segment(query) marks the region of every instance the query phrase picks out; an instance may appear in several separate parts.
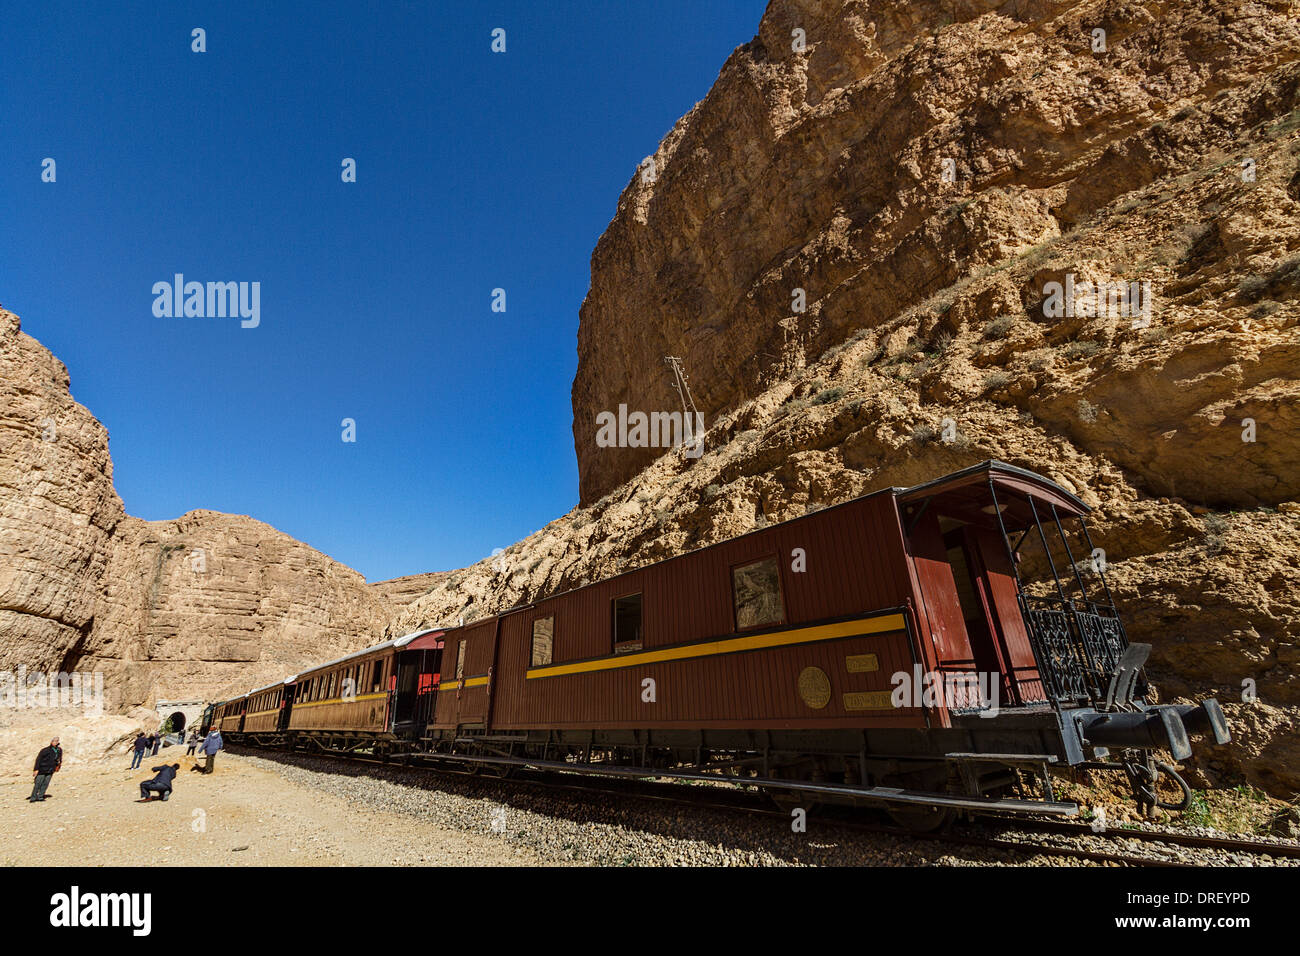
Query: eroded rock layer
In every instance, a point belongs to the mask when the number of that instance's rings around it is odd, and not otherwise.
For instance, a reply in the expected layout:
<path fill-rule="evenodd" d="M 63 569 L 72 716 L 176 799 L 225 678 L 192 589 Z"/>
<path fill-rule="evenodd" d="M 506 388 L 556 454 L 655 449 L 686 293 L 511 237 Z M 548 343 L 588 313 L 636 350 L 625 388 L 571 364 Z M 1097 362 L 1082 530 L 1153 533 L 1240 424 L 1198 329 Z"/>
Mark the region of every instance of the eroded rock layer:
<path fill-rule="evenodd" d="M 861 330 L 878 330 L 905 310 L 971 276 L 1014 267 L 1036 248 L 1073 246 L 1084 227 L 1104 214 L 1107 239 L 1088 255 L 1055 256 L 1053 262 L 1088 279 L 1150 280 L 1159 303 L 1156 327 L 1170 329 L 1193 315 L 1214 332 L 1187 343 L 1171 366 L 1119 368 L 1092 388 L 1133 397 L 1108 430 L 1083 444 L 1136 470 L 1151 487 L 1237 504 L 1269 503 L 1296 494 L 1297 470 L 1264 453 L 1213 485 L 1185 466 L 1198 437 L 1247 405 L 1275 418 L 1296 394 L 1267 386 L 1287 356 L 1266 348 L 1247 364 L 1217 360 L 1218 341 L 1252 305 L 1294 294 L 1295 211 L 1294 140 L 1282 129 L 1297 106 L 1300 6 L 1293 2 L 1077 3 L 904 0 L 778 0 L 769 6 L 754 40 L 732 53 L 707 97 L 677 123 L 619 198 L 617 213 L 593 254 L 591 288 L 581 309 L 573 427 L 583 503 L 588 505 L 638 473 L 662 448 L 605 447 L 597 442 L 597 415 L 623 405 L 647 413 L 681 408 L 663 357 L 683 357 L 695 401 L 709 424 Z M 948 324 L 1004 315 L 1025 324 L 975 359 L 1001 368 L 1008 353 L 1081 342 L 1107 346 L 1114 329 L 1097 322 L 1039 322 L 1045 276 L 1030 272 L 985 285 L 984 298 Z M 1197 209 L 1181 205 L 1188 175 L 1221 186 Z M 1189 384 L 1172 407 L 1156 404 L 1174 380 Z M 1252 160 L 1260 181 L 1243 183 L 1244 160 Z M 1179 424 L 1179 443 L 1161 437 Z"/>
<path fill-rule="evenodd" d="M 106 429 L 70 396 L 67 369 L 45 349 L 21 331 L 17 316 L 0 309 L 0 576 L 0 672 L 102 671 L 107 707 L 119 711 L 169 698 L 213 697 L 284 677 L 303 665 L 326 660 L 374 641 L 393 610 L 385 593 L 368 586 L 360 574 L 264 524 L 246 517 L 196 510 L 174 521 L 147 522 L 127 516 L 113 487 Z"/>

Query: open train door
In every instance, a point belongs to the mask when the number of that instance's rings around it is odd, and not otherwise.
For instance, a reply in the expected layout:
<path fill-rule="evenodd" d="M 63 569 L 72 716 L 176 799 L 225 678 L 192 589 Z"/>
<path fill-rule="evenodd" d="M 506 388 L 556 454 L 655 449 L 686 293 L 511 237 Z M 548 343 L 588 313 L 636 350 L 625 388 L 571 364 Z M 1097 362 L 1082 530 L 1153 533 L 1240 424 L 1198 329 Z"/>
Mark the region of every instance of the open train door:
<path fill-rule="evenodd" d="M 1081 517 L 1089 508 L 1072 493 L 1041 476 L 1001 462 L 989 461 L 907 490 L 899 498 L 908 547 L 918 577 L 944 677 L 959 689 L 952 710 L 1035 704 L 1047 701 L 1040 664 L 1022 606 L 1021 586 L 1016 565 L 1019 544 L 1035 530 L 1042 534 L 1036 508 L 1048 509 L 1058 528 L 1063 517 Z M 987 700 L 996 691 L 999 700 Z"/>
<path fill-rule="evenodd" d="M 277 730 L 281 732 L 288 730 L 297 684 L 292 682 L 292 677 L 286 682 L 277 723 Z"/>
<path fill-rule="evenodd" d="M 438 682 L 443 646 L 443 631 L 429 631 L 409 636 L 405 644 L 399 643 L 395 658 L 396 673 L 394 680 L 395 692 L 390 710 L 390 730 L 400 735 L 421 736 L 432 718 L 432 706 L 435 698 L 434 689 Z"/>

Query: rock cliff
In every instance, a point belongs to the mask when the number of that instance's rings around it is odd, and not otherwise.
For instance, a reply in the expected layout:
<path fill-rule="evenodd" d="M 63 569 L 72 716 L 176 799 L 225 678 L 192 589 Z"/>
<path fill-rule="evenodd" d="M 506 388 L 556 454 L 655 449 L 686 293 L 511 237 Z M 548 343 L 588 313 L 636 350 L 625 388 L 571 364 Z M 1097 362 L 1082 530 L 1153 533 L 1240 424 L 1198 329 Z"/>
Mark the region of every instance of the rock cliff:
<path fill-rule="evenodd" d="M 1262 336 L 1235 325 L 1293 295 L 1297 281 L 1294 153 L 1300 24 L 1296 2 L 1085 3 L 907 0 L 776 0 L 767 9 L 754 40 L 733 52 L 707 96 L 676 124 L 623 191 L 615 216 L 593 253 L 591 288 L 581 309 L 573 427 L 583 504 L 590 504 L 637 474 L 662 449 L 603 447 L 596 442 L 596 415 L 623 405 L 649 413 L 681 408 L 662 356 L 683 357 L 694 398 L 707 423 L 802 370 L 830 348 L 860 332 L 875 333 L 937 294 L 920 321 L 931 337 L 1000 317 L 1009 325 L 968 357 L 977 368 L 1003 369 L 1015 352 L 1096 348 L 1097 361 L 1009 382 L 1011 398 L 1044 386 L 1067 400 L 1052 410 L 1052 423 L 1092 453 L 1114 458 L 1153 488 L 1242 506 L 1295 495 L 1299 473 L 1271 450 L 1232 466 L 1232 481 L 1206 481 L 1214 470 L 1188 466 L 1211 444 L 1216 466 L 1232 458 L 1211 437 L 1229 412 L 1257 410 L 1279 427 L 1297 395 L 1265 385 L 1286 368 L 1275 323 Z M 1082 279 L 1150 281 L 1157 300 L 1151 334 L 1172 334 L 1197 317 L 1174 362 L 1116 367 L 1114 322 L 1042 322 L 1047 262 Z M 1100 428 L 1084 429 L 1072 414 L 1076 393 L 1133 397 Z M 971 388 L 938 388 L 944 400 L 968 400 Z M 953 287 L 983 278 L 958 304 Z M 1242 182 L 1246 160 L 1257 180 Z"/>
<path fill-rule="evenodd" d="M 453 574 L 397 614 L 391 634 L 493 612 L 889 485 L 908 485 L 992 457 L 1048 474 L 1097 508 L 1096 529 L 1132 639 L 1154 643 L 1150 672 L 1166 698 L 1214 692 L 1227 702 L 1239 739 L 1192 768 L 1200 783 L 1248 780 L 1283 796 L 1300 788 L 1300 503 L 1300 306 L 1300 6 L 1295 3 L 968 3 L 774 0 L 752 41 L 733 52 L 708 96 L 676 124 L 627 187 L 593 255 L 591 288 L 582 308 L 572 406 L 582 505 L 494 559 Z M 647 413 L 681 408 L 663 356 L 681 356 L 708 429 L 703 453 L 598 446 L 596 416 L 624 405 Z M 1125 295 L 1090 303 L 1086 286 Z M 1051 283 L 1075 292 L 1064 311 Z"/>
<path fill-rule="evenodd" d="M 360 574 L 264 524 L 246 517 L 196 510 L 174 521 L 149 522 L 127 516 L 113 487 L 106 429 L 70 396 L 67 369 L 43 347 L 21 331 L 17 316 L 0 309 L 0 559 L 0 670 L 103 672 L 107 707 L 116 711 L 153 703 L 155 699 L 213 696 L 283 677 L 299 667 L 331 658 L 374 641 L 394 609 L 383 591 L 370 588 Z"/>

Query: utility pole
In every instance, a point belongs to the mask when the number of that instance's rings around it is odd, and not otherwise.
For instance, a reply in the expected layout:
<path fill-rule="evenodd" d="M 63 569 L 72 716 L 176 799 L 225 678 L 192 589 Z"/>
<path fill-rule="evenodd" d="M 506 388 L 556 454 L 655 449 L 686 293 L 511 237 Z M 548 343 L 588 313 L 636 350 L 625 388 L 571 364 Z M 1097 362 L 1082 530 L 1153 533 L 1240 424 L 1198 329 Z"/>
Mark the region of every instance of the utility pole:
<path fill-rule="evenodd" d="M 683 427 L 684 444 L 688 455 L 693 454 L 697 456 L 702 448 L 703 435 L 704 431 L 702 417 L 697 410 L 688 385 L 688 379 L 680 357 L 666 355 L 665 360 L 674 375 L 673 386 L 678 393 L 682 404 L 684 420 Z"/>

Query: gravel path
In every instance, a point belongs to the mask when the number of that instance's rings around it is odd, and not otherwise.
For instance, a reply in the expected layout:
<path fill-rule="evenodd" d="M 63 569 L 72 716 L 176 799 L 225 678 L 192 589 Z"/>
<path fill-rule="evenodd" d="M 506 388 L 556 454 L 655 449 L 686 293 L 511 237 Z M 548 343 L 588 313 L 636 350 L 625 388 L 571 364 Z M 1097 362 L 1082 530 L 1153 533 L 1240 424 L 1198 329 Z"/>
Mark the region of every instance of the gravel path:
<path fill-rule="evenodd" d="M 1072 866 L 1097 864 L 1047 852 L 1032 853 L 859 831 L 811 816 L 806 833 L 795 833 L 783 817 L 752 815 L 605 793 L 582 793 L 496 779 L 355 763 L 335 758 L 226 752 L 212 778 L 186 772 L 190 761 L 184 759 L 175 794 L 167 803 L 136 804 L 137 783 L 148 776 L 115 761 L 66 768 L 56 776 L 47 802 L 28 805 L 29 776 L 0 780 L 0 865 L 363 865 L 864 866 Z M 1107 840 L 1104 836 L 1050 836 L 1000 831 L 1001 839 L 1162 857 L 1210 865 L 1255 865 L 1298 861 L 1227 855 L 1221 851 Z"/>
<path fill-rule="evenodd" d="M 506 845 L 532 851 L 551 863 L 573 862 L 590 865 L 666 866 L 693 865 L 724 866 L 902 866 L 1078 865 L 1082 862 L 1053 854 L 1032 856 L 1013 851 L 961 846 L 855 831 L 809 818 L 807 833 L 793 833 L 785 820 L 597 794 L 537 788 L 520 781 L 505 781 L 349 762 L 333 758 L 278 754 L 273 757 L 244 756 L 256 765 L 277 767 L 287 780 L 370 808 L 415 817 L 437 826 L 494 838 Z"/>
<path fill-rule="evenodd" d="M 221 753 L 213 776 L 187 772 L 192 759 L 174 755 L 147 759 L 143 770 L 129 770 L 129 757 L 65 767 L 54 776 L 46 802 L 30 804 L 31 774 L 0 778 L 0 865 L 128 866 L 151 865 L 531 865 L 547 862 L 526 848 L 454 828 L 440 828 L 406 814 L 391 813 L 289 778 L 277 765 L 260 759 Z M 164 762 L 182 764 L 173 795 L 167 802 L 138 803 L 138 783 L 153 776 L 146 768 Z"/>

